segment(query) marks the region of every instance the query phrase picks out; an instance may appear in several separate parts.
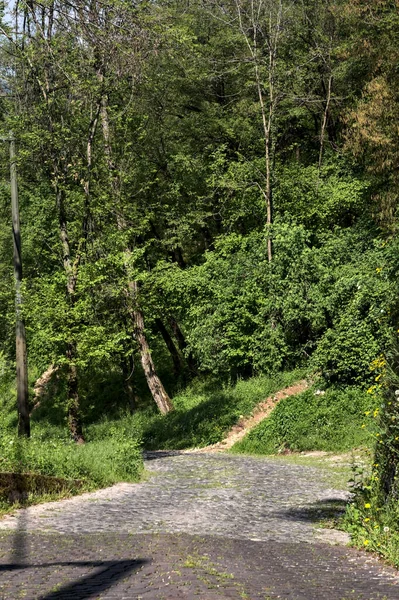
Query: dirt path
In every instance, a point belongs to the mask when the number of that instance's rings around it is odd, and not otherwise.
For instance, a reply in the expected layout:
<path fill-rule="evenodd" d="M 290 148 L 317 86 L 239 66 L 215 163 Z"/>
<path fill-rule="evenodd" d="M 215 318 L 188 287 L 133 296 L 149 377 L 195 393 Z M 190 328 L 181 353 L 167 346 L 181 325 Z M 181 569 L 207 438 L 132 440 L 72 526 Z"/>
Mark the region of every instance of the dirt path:
<path fill-rule="evenodd" d="M 280 599 L 311 600 L 393 600 L 399 597 L 398 577 L 394 570 L 386 568 L 370 556 L 345 547 L 345 537 L 333 531 L 314 528 L 323 515 L 342 510 L 347 496 L 342 490 L 334 490 L 322 470 L 272 459 L 222 454 L 185 454 L 158 452 L 149 454 L 146 463 L 149 474 L 147 481 L 137 484 L 123 484 L 60 502 L 32 507 L 0 520 L 0 599 L 5 600 L 24 598 L 29 600 L 140 599 L 147 600 Z"/>
<path fill-rule="evenodd" d="M 281 390 L 270 396 L 265 400 L 258 404 L 255 408 L 252 415 L 248 417 L 242 417 L 221 442 L 202 448 L 191 449 L 187 452 L 206 453 L 211 453 L 222 452 L 231 448 L 237 442 L 244 438 L 246 434 L 263 420 L 268 417 L 278 402 L 290 396 L 298 394 L 306 390 L 309 386 L 309 381 L 303 380 Z"/>

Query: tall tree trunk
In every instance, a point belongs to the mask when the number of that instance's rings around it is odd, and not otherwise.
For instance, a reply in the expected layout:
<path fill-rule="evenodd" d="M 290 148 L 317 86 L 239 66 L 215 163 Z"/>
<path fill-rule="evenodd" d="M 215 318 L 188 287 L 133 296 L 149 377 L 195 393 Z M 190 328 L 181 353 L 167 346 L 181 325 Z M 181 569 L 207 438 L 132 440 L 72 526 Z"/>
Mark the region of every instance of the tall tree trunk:
<path fill-rule="evenodd" d="M 322 165 L 323 154 L 324 148 L 325 135 L 327 124 L 331 99 L 332 85 L 332 75 L 330 74 L 329 76 L 327 90 L 327 94 L 324 111 L 320 134 L 320 146 L 319 150 L 318 171 L 318 175 L 320 178 L 320 173 Z"/>
<path fill-rule="evenodd" d="M 260 68 L 261 53 L 259 50 L 257 37 L 261 29 L 259 25 L 259 16 L 261 8 L 261 3 L 257 4 L 251 1 L 250 18 L 250 27 L 246 28 L 243 21 L 244 14 L 240 2 L 236 0 L 236 9 L 240 31 L 244 37 L 254 67 L 255 81 L 262 119 L 265 153 L 265 185 L 261 189 L 265 200 L 266 208 L 267 243 L 268 262 L 272 262 L 272 240 L 270 228 L 273 222 L 272 189 L 272 151 L 273 147 L 272 128 L 278 99 L 275 87 L 277 52 L 281 30 L 282 12 L 282 0 L 276 0 L 277 12 L 274 23 L 271 6 L 269 12 L 269 20 L 267 36 L 268 49 L 268 93 L 266 98 L 263 89 L 264 85 Z"/>
<path fill-rule="evenodd" d="M 68 343 L 66 354 L 68 371 L 67 376 L 67 412 L 69 429 L 72 437 L 77 443 L 84 443 L 80 412 L 78 386 L 78 376 L 76 362 L 77 349 L 75 340 L 71 339 Z M 59 233 L 62 247 L 64 268 L 67 278 L 66 290 L 69 303 L 72 308 L 75 299 L 74 298 L 77 280 L 77 270 L 80 259 L 79 253 L 76 259 L 74 265 L 72 265 L 66 217 L 64 192 L 57 181 L 56 184 L 56 195 L 59 225 Z"/>
<path fill-rule="evenodd" d="M 15 140 L 13 134 L 11 134 L 10 142 L 10 169 L 13 241 L 14 259 L 15 295 L 16 323 L 16 369 L 17 391 L 18 433 L 19 436 L 30 437 L 30 423 L 29 408 L 26 339 L 25 327 L 21 311 L 22 305 L 21 285 L 22 281 L 22 259 L 18 193 L 16 160 L 15 149 Z"/>
<path fill-rule="evenodd" d="M 173 409 L 173 405 L 156 371 L 147 339 L 145 333 L 144 319 L 142 311 L 140 309 L 138 287 L 137 281 L 133 280 L 130 275 L 130 259 L 131 253 L 129 248 L 125 248 L 123 254 L 124 264 L 126 275 L 128 296 L 129 300 L 129 314 L 133 327 L 134 334 L 139 348 L 141 364 L 145 375 L 147 384 L 154 400 L 163 415 Z M 120 197 L 119 182 L 112 156 L 108 112 L 108 100 L 105 93 L 102 98 L 100 112 L 104 142 L 104 149 L 107 161 L 111 179 L 111 185 L 116 211 L 116 222 L 118 230 L 122 232 L 126 230 L 126 224 L 120 203 Z"/>
<path fill-rule="evenodd" d="M 173 409 L 173 405 L 160 380 L 156 372 L 151 353 L 145 334 L 143 313 L 136 307 L 132 312 L 132 316 L 134 324 L 135 337 L 139 345 L 141 362 L 148 386 L 155 401 L 161 413 L 165 414 Z M 136 281 L 129 281 L 129 290 L 130 296 L 133 306 L 137 306 L 138 290 L 138 285 Z"/>
<path fill-rule="evenodd" d="M 68 347 L 66 355 L 68 360 L 67 389 L 67 405 L 68 425 L 72 439 L 79 444 L 84 444 L 84 439 L 81 420 L 78 387 L 78 376 L 76 362 L 76 344 L 73 342 L 68 345 Z"/>

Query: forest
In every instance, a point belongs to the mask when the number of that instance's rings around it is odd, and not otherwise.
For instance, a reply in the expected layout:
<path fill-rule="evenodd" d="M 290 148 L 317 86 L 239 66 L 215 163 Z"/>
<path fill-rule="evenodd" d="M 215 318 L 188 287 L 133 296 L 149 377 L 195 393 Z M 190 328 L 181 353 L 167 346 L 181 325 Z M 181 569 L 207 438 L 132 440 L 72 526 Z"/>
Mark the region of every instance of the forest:
<path fill-rule="evenodd" d="M 399 152 L 399 13 L 397 0 L 161 0 L 152 3 L 127 0 L 18 1 L 0 6 L 0 411 L 2 470 L 15 470 L 17 463 L 38 473 L 90 479 L 97 484 L 140 476 L 140 447 L 187 447 L 216 442 L 236 419 L 268 394 L 307 374 L 324 394 L 306 393 L 284 413 L 283 404 L 274 424 L 257 436 L 258 452 L 275 452 L 280 448 L 342 450 L 367 444 L 375 454 L 372 473 L 358 488 L 359 504 L 349 510 L 353 529 L 370 540 L 362 509 L 372 499 L 380 525 L 398 521 L 399 386 L 398 319 L 399 242 L 398 238 Z M 15 138 L 21 230 L 23 275 L 16 315 L 26 327 L 30 406 L 19 420 L 20 441 L 18 445 L 15 376 L 15 291 L 11 221 L 9 131 Z M 290 426 L 303 414 L 308 420 L 295 442 Z M 112 474 L 100 472 L 98 457 L 112 462 Z M 330 447 L 321 441 L 331 427 Z"/>

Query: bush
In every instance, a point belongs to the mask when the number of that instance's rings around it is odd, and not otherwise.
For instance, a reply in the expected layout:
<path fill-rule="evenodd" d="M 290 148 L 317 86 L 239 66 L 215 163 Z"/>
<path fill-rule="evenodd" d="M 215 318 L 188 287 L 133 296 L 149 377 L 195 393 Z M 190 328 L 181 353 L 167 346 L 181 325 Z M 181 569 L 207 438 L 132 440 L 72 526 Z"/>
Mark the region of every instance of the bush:
<path fill-rule="evenodd" d="M 347 530 L 351 533 L 352 543 L 356 546 L 377 552 L 397 567 L 399 567 L 399 451 L 399 357 L 398 342 L 395 338 L 386 357 L 381 356 L 373 365 L 374 371 L 379 373 L 375 379 L 376 383 L 370 389 L 374 402 L 373 410 L 368 416 L 367 426 L 375 440 L 374 457 L 371 473 L 364 477 L 354 477 L 355 495 L 346 512 L 344 524 Z"/>
<path fill-rule="evenodd" d="M 267 260 L 267 241 L 264 233 L 254 232 L 246 236 L 234 234 L 224 236 L 216 241 L 214 250 L 207 252 L 203 263 L 184 270 L 166 264 L 157 273 L 157 286 L 161 282 L 166 302 L 183 327 L 190 350 L 197 359 L 202 369 L 215 374 L 220 378 L 293 369 L 308 364 L 323 375 L 329 384 L 352 385 L 369 385 L 373 379 L 368 366 L 386 346 L 392 327 L 392 313 L 396 300 L 394 280 L 397 271 L 392 266 L 390 243 L 385 245 L 373 240 L 372 233 L 359 226 L 350 229 L 340 228 L 315 234 L 300 224 L 276 219 L 272 230 L 274 254 L 272 265 Z M 156 281 L 149 278 L 148 285 L 154 286 Z"/>

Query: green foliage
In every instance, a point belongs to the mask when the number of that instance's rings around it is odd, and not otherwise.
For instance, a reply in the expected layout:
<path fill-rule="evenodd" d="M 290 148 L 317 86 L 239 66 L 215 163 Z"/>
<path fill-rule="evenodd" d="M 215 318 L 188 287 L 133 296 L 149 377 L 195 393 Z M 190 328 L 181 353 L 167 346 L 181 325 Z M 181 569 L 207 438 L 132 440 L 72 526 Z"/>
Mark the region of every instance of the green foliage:
<path fill-rule="evenodd" d="M 3 353 L 0 352 L 0 429 L 9 429 L 16 425 L 17 418 L 16 411 L 16 400 L 15 379 L 15 375 L 9 363 L 6 359 Z"/>
<path fill-rule="evenodd" d="M 156 273 L 157 282 L 162 284 L 167 305 L 180 316 L 185 328 L 190 349 L 198 359 L 203 369 L 219 374 L 233 373 L 271 372 L 304 364 L 310 356 L 312 367 L 321 373 L 328 382 L 367 385 L 373 380 L 369 365 L 387 343 L 392 326 L 390 316 L 396 301 L 391 281 L 394 275 L 388 273 L 387 249 L 365 235 L 362 228 L 338 229 L 320 234 L 316 243 L 304 226 L 280 221 L 273 226 L 274 257 L 272 266 L 268 265 L 265 235 L 255 232 L 247 236 L 232 234 L 217 239 L 214 251 L 206 253 L 204 263 L 185 271 L 163 264 Z"/>
<path fill-rule="evenodd" d="M 399 455 L 399 383 L 398 375 L 399 357 L 397 340 L 393 340 L 389 351 L 372 364 L 376 382 L 369 390 L 374 402 L 373 409 L 367 416 L 365 423 L 374 440 L 374 455 L 371 473 L 361 477 L 354 476 L 355 496 L 346 513 L 345 526 L 351 534 L 354 545 L 379 553 L 395 566 L 399 566 L 399 537 L 398 533 L 399 515 L 398 505 L 399 485 L 398 459 Z"/>
<path fill-rule="evenodd" d="M 74 17 L 58 3 L 23 3 L 22 32 L 15 34 L 0 8 L 0 18 L 5 32 L 0 47 L 0 132 L 14 130 L 17 141 L 24 274 L 23 313 L 27 328 L 31 397 L 34 380 L 52 364 L 59 367 L 57 380 L 33 415 L 33 439 L 20 445 L 23 466 L 41 472 L 82 478 L 98 485 L 136 476 L 139 463 L 136 441 L 142 432 L 146 446 L 178 448 L 217 442 L 241 414 L 248 414 L 256 402 L 285 383 L 285 374 L 268 379 L 267 375 L 300 368 L 310 369 L 332 388 L 317 398 L 312 392 L 285 402 L 245 442 L 252 451 L 270 452 L 282 448 L 345 449 L 367 441 L 364 429 L 358 427 L 361 414 L 380 385 L 371 366 L 386 352 L 398 327 L 399 248 L 397 238 L 398 159 L 397 112 L 397 11 L 392 3 L 354 0 L 282 2 L 281 24 L 276 12 L 281 4 L 267 0 L 250 11 L 244 2 L 222 6 L 193 2 L 183 6 L 178 1 L 140 4 L 117 0 L 106 6 L 106 17 L 84 3 Z M 17 469 L 14 402 L 15 317 L 7 144 L 0 143 L 0 428 L 6 432 L 2 443 L 5 465 Z M 169 391 L 179 390 L 198 371 L 201 378 L 175 397 L 176 410 L 165 418 L 156 415 L 144 386 L 131 309 L 141 308 L 152 355 Z M 393 490 L 399 457 L 393 389 L 390 385 L 380 431 L 380 486 Z M 74 447 L 65 436 L 70 365 L 78 367 L 80 410 L 88 441 L 86 447 Z M 272 224 L 265 230 L 268 182 L 273 203 Z M 268 134 L 264 128 L 259 92 L 270 119 Z M 140 408 L 133 417 L 125 415 L 134 395 Z M 138 282 L 139 296 L 128 295 L 128 280 Z M 271 235 L 274 259 L 268 261 L 267 238 Z M 234 385 L 226 383 L 256 374 L 257 378 Z M 273 59 L 266 44 L 278 43 Z M 258 32 L 259 36 L 245 38 L 245 31 Z M 265 146 L 270 154 L 266 169 Z"/>
<path fill-rule="evenodd" d="M 369 184 L 367 179 L 357 177 L 345 162 L 332 157 L 330 161 L 325 163 L 320 171 L 316 165 L 289 164 L 280 166 L 278 172 L 280 183 L 275 192 L 274 202 L 279 213 L 293 216 L 297 222 L 302 223 L 309 229 L 319 231 L 328 230 L 333 222 L 336 226 L 350 226 L 366 207 L 367 195 Z"/>
<path fill-rule="evenodd" d="M 117 427 L 107 422 L 107 427 L 91 439 L 89 434 L 87 444 L 78 445 L 68 438 L 62 424 L 51 424 L 46 414 L 47 420 L 32 423 L 32 434 L 30 439 L 18 438 L 15 433 L 15 424 L 12 428 L 3 421 L 1 425 L 0 452 L 0 471 L 29 472 L 69 479 L 82 479 L 86 487 L 103 487 L 121 481 L 137 481 L 140 477 L 143 467 L 141 448 L 140 431 L 131 423 L 118 423 Z"/>
<path fill-rule="evenodd" d="M 325 451 L 344 451 L 364 445 L 370 445 L 371 437 L 368 431 L 361 427 L 364 420 L 364 412 L 372 408 L 375 401 L 370 395 L 357 388 L 330 388 L 323 393 L 319 394 L 312 388 L 299 395 L 290 397 L 281 401 L 272 412 L 271 416 L 263 421 L 247 435 L 244 439 L 233 446 L 232 451 L 237 453 L 268 454 L 286 451 L 320 450 Z"/>
<path fill-rule="evenodd" d="M 359 493 L 356 500 L 348 506 L 342 525 L 351 534 L 351 541 L 354 546 L 369 551 L 377 553 L 397 568 L 399 565 L 399 535 L 398 530 L 399 516 L 398 501 L 390 501 L 382 507 L 376 502 L 374 497 L 369 497 Z"/>

